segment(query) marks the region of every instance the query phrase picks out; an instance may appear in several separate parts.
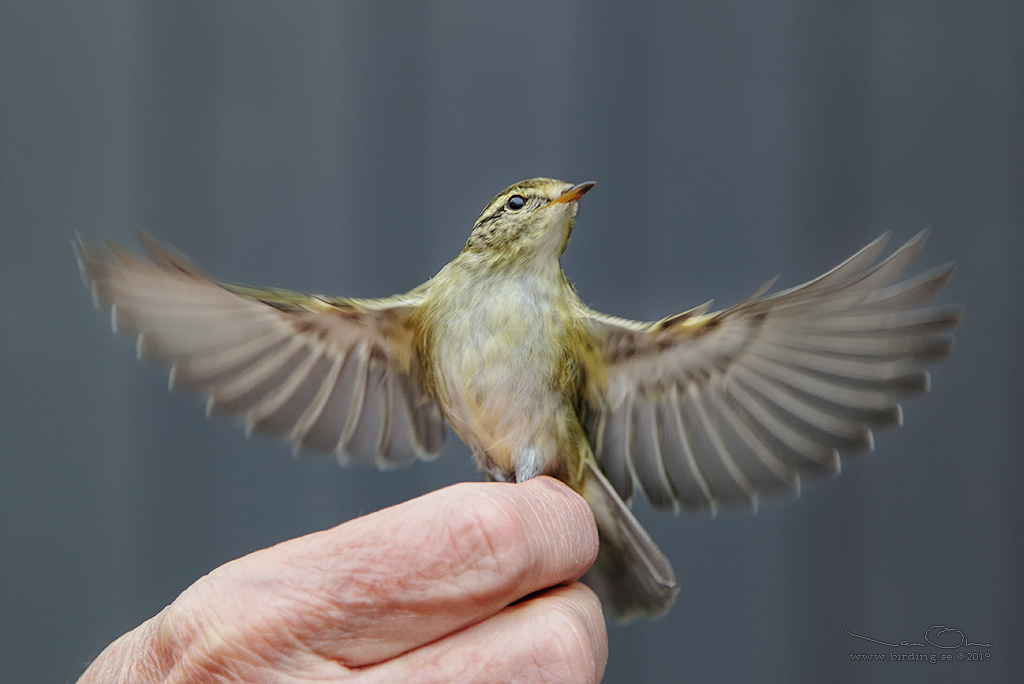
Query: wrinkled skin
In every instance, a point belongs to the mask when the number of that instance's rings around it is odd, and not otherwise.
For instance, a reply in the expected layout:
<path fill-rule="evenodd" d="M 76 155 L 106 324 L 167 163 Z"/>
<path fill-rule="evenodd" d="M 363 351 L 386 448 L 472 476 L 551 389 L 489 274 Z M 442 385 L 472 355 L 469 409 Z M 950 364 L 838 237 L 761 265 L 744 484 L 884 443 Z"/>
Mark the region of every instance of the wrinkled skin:
<path fill-rule="evenodd" d="M 543 476 L 524 484 L 460 484 L 327 530 L 264 549 L 222 566 L 196 582 L 161 613 L 111 644 L 85 672 L 78 684 L 124 682 L 268 682 L 290 684 L 317 682 L 600 682 L 608 652 L 605 625 L 598 599 L 577 580 L 595 559 L 599 543 L 594 520 L 584 500 L 558 481 Z"/>

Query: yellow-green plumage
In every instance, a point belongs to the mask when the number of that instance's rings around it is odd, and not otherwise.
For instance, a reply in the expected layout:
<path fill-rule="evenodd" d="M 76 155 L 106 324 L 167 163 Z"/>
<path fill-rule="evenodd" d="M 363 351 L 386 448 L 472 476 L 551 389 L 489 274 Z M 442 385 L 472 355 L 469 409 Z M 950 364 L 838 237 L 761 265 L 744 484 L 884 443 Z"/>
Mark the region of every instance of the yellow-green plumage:
<path fill-rule="evenodd" d="M 901 422 L 900 401 L 929 387 L 926 366 L 948 356 L 961 308 L 923 306 L 948 282 L 953 265 L 940 266 L 908 280 L 900 279 L 925 243 L 924 231 L 881 261 L 888 236 L 876 240 L 824 276 L 792 289 L 765 296 L 763 291 L 733 307 L 709 314 L 707 305 L 650 324 L 604 315 L 585 306 L 560 267 L 581 196 L 593 186 L 540 178 L 512 185 L 487 204 L 461 253 L 430 280 L 406 294 L 380 299 L 344 299 L 213 281 L 185 258 L 142 238 L 155 261 L 143 260 L 117 247 L 75 243 L 80 267 L 98 305 L 110 307 L 115 330 L 137 337 L 139 356 L 171 365 L 171 384 L 206 396 L 208 410 L 240 417 L 251 431 L 287 437 L 297 450 L 334 451 L 342 463 L 372 463 L 387 469 L 434 456 L 443 446 L 445 421 L 470 446 L 481 469 L 494 480 L 519 481 L 542 474 L 558 477 L 583 494 L 593 508 L 602 538 L 599 559 L 586 577 L 613 614 L 659 616 L 677 596 L 673 568 L 626 507 L 638 483 L 655 508 L 715 512 L 720 506 L 755 509 L 762 498 L 797 493 L 802 482 L 838 473 L 840 453 L 873 447 L 872 431 Z"/>

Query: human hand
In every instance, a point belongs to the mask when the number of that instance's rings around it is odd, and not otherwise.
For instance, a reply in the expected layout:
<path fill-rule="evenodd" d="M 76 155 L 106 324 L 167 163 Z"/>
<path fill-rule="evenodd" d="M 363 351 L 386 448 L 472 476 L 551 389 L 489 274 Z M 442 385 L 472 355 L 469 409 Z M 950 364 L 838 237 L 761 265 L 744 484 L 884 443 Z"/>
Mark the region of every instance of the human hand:
<path fill-rule="evenodd" d="M 539 477 L 522 484 L 480 483 L 456 485 L 332 528 L 273 546 L 224 565 L 197 581 L 159 614 L 111 644 L 79 679 L 79 684 L 126 682 L 261 682 L 296 684 L 308 682 L 600 682 L 608 648 L 601 605 L 591 590 L 576 581 L 595 559 L 599 542 L 594 520 L 584 500 L 555 479 Z"/>

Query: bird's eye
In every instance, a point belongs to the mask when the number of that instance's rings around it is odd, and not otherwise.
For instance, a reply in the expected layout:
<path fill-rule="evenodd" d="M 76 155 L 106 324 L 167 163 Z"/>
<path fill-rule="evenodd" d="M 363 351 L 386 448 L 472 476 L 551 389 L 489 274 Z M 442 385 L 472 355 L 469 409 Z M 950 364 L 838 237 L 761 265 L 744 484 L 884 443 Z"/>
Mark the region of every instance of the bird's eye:
<path fill-rule="evenodd" d="M 506 208 L 511 211 L 519 211 L 526 205 L 526 199 L 520 195 L 513 195 L 506 201 Z"/>

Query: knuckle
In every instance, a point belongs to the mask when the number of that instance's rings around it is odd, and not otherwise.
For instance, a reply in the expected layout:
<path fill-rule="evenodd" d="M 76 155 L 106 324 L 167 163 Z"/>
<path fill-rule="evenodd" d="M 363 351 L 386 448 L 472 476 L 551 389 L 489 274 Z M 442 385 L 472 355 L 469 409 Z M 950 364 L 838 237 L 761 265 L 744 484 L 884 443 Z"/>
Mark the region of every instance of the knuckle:
<path fill-rule="evenodd" d="M 576 606 L 563 604 L 549 611 L 545 617 L 546 627 L 538 632 L 540 639 L 533 656 L 538 681 L 586 684 L 599 682 L 603 673 L 604 658 L 595 646 L 595 639 L 592 633 L 592 620 Z"/>
<path fill-rule="evenodd" d="M 453 571 L 461 575 L 476 575 L 482 590 L 505 591 L 512 585 L 518 584 L 533 564 L 529 535 L 522 517 L 508 498 L 494 495 L 489 491 L 466 487 L 450 503 L 451 509 L 447 516 L 447 540 L 453 552 L 452 557 L 456 566 Z"/>

